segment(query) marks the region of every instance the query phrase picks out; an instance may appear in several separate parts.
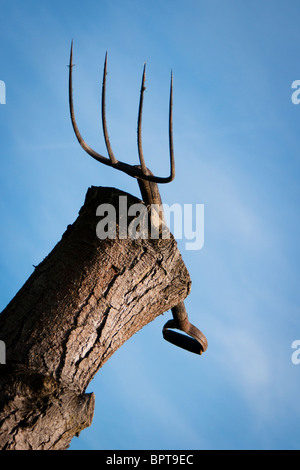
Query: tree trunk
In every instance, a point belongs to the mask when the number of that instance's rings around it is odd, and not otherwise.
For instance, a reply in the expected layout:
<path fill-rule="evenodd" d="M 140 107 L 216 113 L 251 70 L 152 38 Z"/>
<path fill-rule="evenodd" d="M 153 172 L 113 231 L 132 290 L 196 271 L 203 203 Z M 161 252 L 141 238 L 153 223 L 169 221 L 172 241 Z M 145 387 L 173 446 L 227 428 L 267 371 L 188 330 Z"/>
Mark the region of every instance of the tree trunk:
<path fill-rule="evenodd" d="M 36 450 L 65 449 L 69 446 L 72 437 L 91 424 L 94 410 L 94 394 L 85 394 L 85 390 L 97 371 L 119 347 L 135 333 L 158 316 L 184 300 L 190 291 L 190 278 L 173 237 L 166 240 L 136 239 L 119 239 L 117 230 L 117 238 L 101 240 L 96 236 L 96 226 L 100 219 L 96 215 L 96 209 L 101 204 L 113 204 L 119 221 L 119 196 L 127 196 L 127 206 L 142 202 L 132 196 L 112 188 L 91 187 L 87 193 L 85 202 L 75 222 L 68 227 L 61 240 L 47 257 L 40 263 L 24 285 L 0 315 L 0 340 L 4 341 L 6 348 L 6 364 L 0 365 L 0 450 L 32 449 Z M 133 219 L 127 219 L 127 224 Z"/>

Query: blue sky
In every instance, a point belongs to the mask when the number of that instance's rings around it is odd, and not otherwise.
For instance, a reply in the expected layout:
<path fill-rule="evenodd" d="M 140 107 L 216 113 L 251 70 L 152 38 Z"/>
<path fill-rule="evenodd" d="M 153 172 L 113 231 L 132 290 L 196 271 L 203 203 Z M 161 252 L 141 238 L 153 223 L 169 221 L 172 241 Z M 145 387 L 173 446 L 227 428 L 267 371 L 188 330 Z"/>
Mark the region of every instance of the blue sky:
<path fill-rule="evenodd" d="M 177 241 L 192 279 L 192 290 L 186 304 L 191 320 L 207 335 L 209 347 L 205 355 L 198 357 L 174 347 L 162 339 L 161 330 L 170 312 L 154 321 L 123 345 L 98 373 L 88 389 L 96 394 L 96 409 L 92 426 L 72 440 L 71 449 L 299 449 L 300 427 L 300 366 L 292 363 L 292 342 L 300 339 L 299 246 L 299 182 L 300 168 L 299 145 L 300 106 L 292 103 L 292 81 L 300 79 L 299 1 L 169 0 L 100 0 L 72 1 L 0 0 L 0 79 L 6 83 L 6 105 L 0 105 L 1 192 L 0 207 L 2 220 L 0 253 L 1 307 L 5 307 L 37 265 L 59 240 L 67 225 L 75 220 L 89 185 L 114 186 L 138 196 L 138 184 L 127 176 L 100 165 L 85 154 L 74 137 L 68 110 L 67 81 L 70 41 L 74 38 L 74 99 L 80 130 L 89 144 L 101 153 L 105 152 L 99 116 L 101 76 L 105 51 L 109 54 L 107 93 L 107 113 L 111 142 L 118 159 L 137 164 L 136 125 L 142 66 L 147 60 L 147 78 L 143 122 L 144 151 L 148 165 L 155 173 L 168 174 L 168 101 L 170 70 L 174 72 L 174 139 L 176 163 L 176 180 L 160 188 L 163 199 L 168 204 L 205 204 L 205 244 L 201 251 L 187 251 L 183 240 Z"/>

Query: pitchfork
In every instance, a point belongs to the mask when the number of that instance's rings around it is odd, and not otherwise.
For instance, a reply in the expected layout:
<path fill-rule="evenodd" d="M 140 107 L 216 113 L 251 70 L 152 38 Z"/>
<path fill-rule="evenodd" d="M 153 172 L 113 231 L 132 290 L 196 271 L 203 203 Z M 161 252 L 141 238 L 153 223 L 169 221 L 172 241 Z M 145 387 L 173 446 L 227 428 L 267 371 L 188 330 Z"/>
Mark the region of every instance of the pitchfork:
<path fill-rule="evenodd" d="M 75 119 L 72 90 L 73 47 L 73 41 L 72 41 L 70 54 L 69 73 L 69 101 L 71 120 L 75 134 L 81 146 L 88 154 L 99 162 L 112 167 L 125 173 L 132 177 L 137 178 L 142 198 L 147 205 L 154 204 L 162 207 L 161 198 L 158 187 L 158 183 L 168 183 L 175 179 L 175 166 L 173 144 L 173 127 L 172 123 L 173 93 L 173 77 L 171 73 L 169 112 L 169 139 L 170 161 L 170 175 L 167 177 L 154 176 L 146 166 L 143 154 L 141 133 L 143 102 L 145 87 L 145 65 L 144 65 L 140 95 L 137 132 L 138 136 L 138 152 L 140 165 L 130 165 L 124 162 L 117 160 L 112 150 L 107 130 L 105 106 L 107 65 L 107 52 L 105 56 L 102 89 L 102 123 L 105 142 L 109 158 L 103 156 L 95 151 L 85 142 L 80 133 Z M 163 328 L 163 338 L 173 344 L 196 354 L 201 354 L 207 350 L 207 340 L 203 333 L 193 325 L 189 321 L 184 303 L 180 302 L 179 304 L 171 309 L 174 318 L 168 321 Z M 177 331 L 173 331 L 174 329 L 181 330 L 185 335 Z"/>

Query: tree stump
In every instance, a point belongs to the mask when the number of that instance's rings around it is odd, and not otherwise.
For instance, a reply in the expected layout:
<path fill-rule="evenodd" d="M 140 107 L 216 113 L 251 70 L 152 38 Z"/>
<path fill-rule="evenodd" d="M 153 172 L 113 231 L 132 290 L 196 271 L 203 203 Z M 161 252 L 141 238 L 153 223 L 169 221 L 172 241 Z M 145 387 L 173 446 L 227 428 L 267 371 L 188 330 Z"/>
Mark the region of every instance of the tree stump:
<path fill-rule="evenodd" d="M 99 204 L 112 204 L 119 219 L 119 196 L 127 196 L 127 206 L 142 202 L 130 195 L 113 188 L 91 187 L 75 222 L 69 226 L 59 242 L 50 253 L 36 268 L 24 285 L 0 315 L 0 340 L 4 341 L 6 348 L 6 364 L 0 365 L 0 450 L 67 450 L 73 436 L 92 423 L 94 408 L 94 394 L 84 394 L 87 386 L 98 370 L 123 343 L 144 326 L 186 298 L 190 291 L 191 281 L 174 239 L 120 239 L 117 232 L 117 238 L 100 240 L 95 233 L 99 218 L 95 215 Z"/>

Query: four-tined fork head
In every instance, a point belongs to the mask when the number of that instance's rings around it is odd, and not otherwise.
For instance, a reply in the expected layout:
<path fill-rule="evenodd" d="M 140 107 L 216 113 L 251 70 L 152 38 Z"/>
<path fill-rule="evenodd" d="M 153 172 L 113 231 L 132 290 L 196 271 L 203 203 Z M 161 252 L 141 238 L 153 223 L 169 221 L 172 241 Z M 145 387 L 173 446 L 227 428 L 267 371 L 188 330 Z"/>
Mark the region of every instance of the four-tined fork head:
<path fill-rule="evenodd" d="M 157 183 L 170 183 L 175 177 L 175 166 L 173 146 L 172 115 L 173 79 L 171 74 L 170 98 L 169 109 L 169 138 L 170 160 L 170 175 L 167 177 L 156 176 L 151 173 L 146 166 L 143 154 L 142 147 L 141 133 L 142 119 L 143 100 L 145 88 L 145 64 L 144 67 L 140 98 L 138 118 L 138 150 L 140 165 L 136 166 L 130 165 L 124 162 L 117 160 L 112 150 L 107 130 L 105 104 L 106 92 L 107 58 L 106 52 L 104 67 L 102 90 L 102 123 L 105 142 L 109 158 L 102 156 L 91 148 L 84 140 L 80 133 L 76 122 L 73 103 L 72 80 L 73 58 L 73 40 L 71 46 L 69 69 L 69 101 L 71 120 L 75 134 L 82 148 L 92 157 L 98 161 L 116 169 L 122 171 L 131 176 L 142 180 Z"/>
<path fill-rule="evenodd" d="M 143 72 L 138 115 L 137 138 L 140 165 L 131 165 L 117 160 L 112 150 L 109 139 L 107 129 L 105 108 L 106 86 L 107 64 L 107 53 L 105 57 L 102 90 L 102 122 L 104 137 L 109 158 L 103 156 L 91 149 L 81 136 L 76 123 L 73 104 L 72 87 L 73 49 L 73 42 L 72 42 L 70 55 L 69 74 L 69 97 L 70 111 L 73 128 L 79 143 L 86 152 L 95 159 L 100 162 L 122 171 L 131 176 L 137 178 L 143 201 L 147 204 L 155 204 L 162 208 L 162 204 L 157 183 L 169 183 L 175 178 L 175 169 L 173 145 L 172 119 L 173 85 L 173 80 L 171 75 L 169 112 L 169 138 L 170 160 L 170 176 L 166 177 L 154 176 L 146 166 L 143 154 L 141 130 L 142 126 L 142 118 L 143 102 L 145 87 L 145 64 Z M 200 354 L 207 349 L 207 341 L 202 332 L 189 322 L 187 313 L 183 301 L 179 304 L 172 308 L 173 320 L 167 322 L 163 329 L 163 335 L 166 340 L 180 347 L 192 352 Z M 172 331 L 174 328 L 182 331 L 189 336 L 185 336 L 180 333 Z"/>

